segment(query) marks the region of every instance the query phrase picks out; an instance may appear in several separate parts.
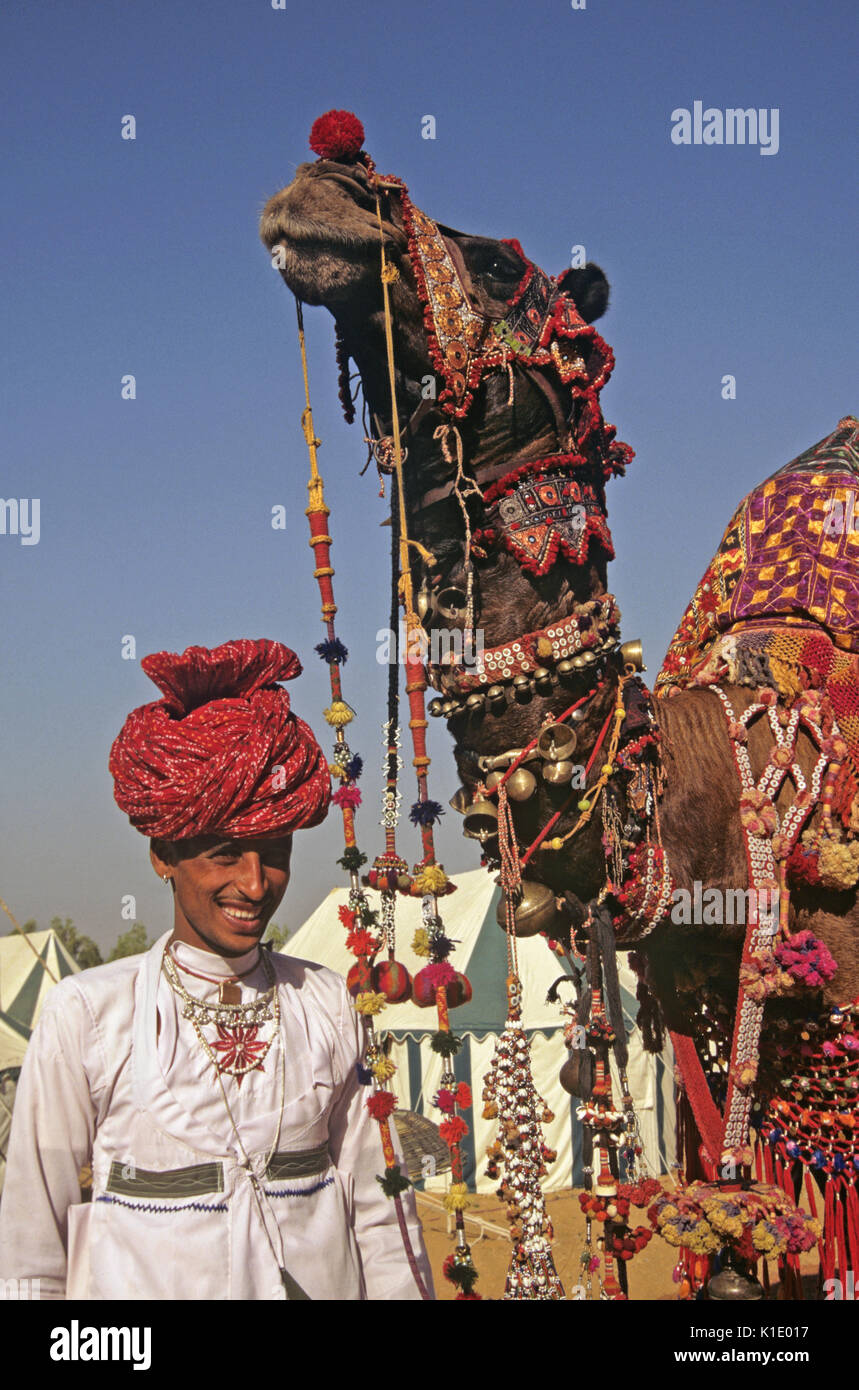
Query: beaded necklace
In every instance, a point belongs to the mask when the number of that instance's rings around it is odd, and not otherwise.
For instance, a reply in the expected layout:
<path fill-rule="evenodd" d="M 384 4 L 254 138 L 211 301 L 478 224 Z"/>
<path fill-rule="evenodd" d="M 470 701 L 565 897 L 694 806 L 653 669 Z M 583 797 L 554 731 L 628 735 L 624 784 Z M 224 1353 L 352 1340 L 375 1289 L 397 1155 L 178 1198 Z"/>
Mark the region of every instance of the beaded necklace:
<path fill-rule="evenodd" d="M 240 1004 L 227 1004 L 220 1001 L 209 1004 L 192 996 L 181 982 L 175 963 L 170 955 L 165 953 L 162 967 L 168 982 L 183 1004 L 182 1017 L 191 1022 L 197 1037 L 220 1079 L 222 1072 L 234 1076 L 240 1086 L 243 1076 L 253 1070 L 261 1070 L 274 1038 L 279 1033 L 280 1009 L 273 968 L 266 954 L 262 952 L 261 959 L 270 987 L 266 992 Z M 259 1040 L 257 1035 L 260 1025 L 273 1021 L 275 1026 L 271 1037 L 266 1041 Z M 201 1029 L 207 1026 L 216 1028 L 219 1038 L 211 1045 Z"/>

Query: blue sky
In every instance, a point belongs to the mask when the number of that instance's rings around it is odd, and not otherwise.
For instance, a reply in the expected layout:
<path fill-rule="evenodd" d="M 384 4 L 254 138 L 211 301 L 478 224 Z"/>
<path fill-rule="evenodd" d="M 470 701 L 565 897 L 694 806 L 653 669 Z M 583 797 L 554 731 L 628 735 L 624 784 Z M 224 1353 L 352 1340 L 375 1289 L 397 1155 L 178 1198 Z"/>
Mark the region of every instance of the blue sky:
<path fill-rule="evenodd" d="M 67 915 L 106 946 L 125 928 L 119 904 L 130 893 L 152 934 L 169 926 L 167 896 L 146 862 L 146 844 L 113 805 L 107 751 L 128 710 L 156 694 L 137 663 L 121 659 L 122 636 L 134 635 L 138 654 L 263 634 L 284 640 L 303 656 L 306 674 L 291 687 L 296 708 L 322 733 L 327 674 L 312 649 L 322 634 L 304 514 L 307 472 L 293 304 L 256 238 L 260 207 L 307 157 L 311 121 L 333 105 L 357 111 L 378 169 L 405 177 L 416 203 L 436 219 L 484 236 L 518 236 L 529 256 L 556 274 L 579 243 L 612 281 L 612 305 L 599 326 L 618 357 L 603 409 L 638 453 L 627 478 L 609 484 L 610 517 L 618 558 L 609 571 L 628 637 L 642 635 L 651 676 L 735 505 L 750 488 L 857 408 L 855 331 L 856 107 L 849 57 L 857 42 L 856 7 L 847 0 L 710 4 L 592 0 L 579 12 L 560 0 L 389 6 L 257 1 L 8 5 L 0 22 L 5 74 L 4 435 L 0 495 L 41 499 L 40 543 L 0 535 L 4 669 L 1 698 L 3 789 L 0 892 L 20 918 Z M 385 671 L 375 663 L 375 631 L 386 623 L 386 538 L 374 475 L 358 478 L 364 447 L 337 407 L 332 320 L 320 309 L 306 312 L 313 399 L 332 524 L 339 636 L 351 647 L 344 692 L 359 713 L 352 742 L 368 764 L 358 837 L 375 854 Z M 699 100 L 706 106 L 779 108 L 779 153 L 766 158 L 755 147 L 673 145 L 670 112 Z M 339 817 L 305 836 L 280 921 L 296 926 L 338 878 Z M 456 787 L 446 730 L 433 727 L 431 791 L 444 802 Z M 451 811 L 438 839 L 449 872 L 477 862 Z M 287 506 L 287 531 L 270 529 L 271 506 Z M 123 374 L 136 375 L 137 400 L 119 398 Z M 136 116 L 137 140 L 119 138 L 123 115 Z M 721 399 L 722 375 L 736 376 L 736 400 Z M 421 139 L 423 115 L 436 116 L 436 140 Z M 404 827 L 401 849 L 417 858 L 418 840 Z"/>

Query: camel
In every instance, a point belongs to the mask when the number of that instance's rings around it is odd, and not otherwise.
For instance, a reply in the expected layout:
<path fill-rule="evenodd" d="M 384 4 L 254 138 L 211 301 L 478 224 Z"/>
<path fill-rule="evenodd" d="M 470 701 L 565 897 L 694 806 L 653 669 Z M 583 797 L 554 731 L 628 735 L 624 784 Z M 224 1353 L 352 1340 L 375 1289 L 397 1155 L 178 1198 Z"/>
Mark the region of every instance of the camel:
<path fill-rule="evenodd" d="M 589 399 L 575 392 L 575 362 L 530 363 L 524 352 L 481 374 L 472 387 L 456 381 L 446 410 L 427 320 L 427 292 L 413 254 L 416 222 L 458 277 L 475 320 L 500 326 L 501 342 L 527 260 L 518 245 L 435 225 L 411 206 L 398 180 L 379 180 L 369 158 L 349 154 L 300 165 L 291 183 L 268 201 L 261 218 L 261 236 L 289 289 L 305 304 L 324 306 L 336 320 L 342 398 L 349 410 L 348 362 L 355 363 L 376 439 L 392 435 L 391 399 L 386 364 L 377 192 L 386 257 L 396 273 L 390 288 L 396 367 L 397 409 L 408 452 L 403 485 L 411 534 L 432 558 L 414 562 L 427 627 L 461 630 L 472 620 L 464 598 L 472 584 L 473 619 L 489 651 L 584 613 L 588 623 L 605 610 L 610 539 L 601 531 L 607 472 L 622 471 L 625 456 L 602 435 L 604 464 L 581 470 L 591 489 L 582 514 L 594 523 L 578 556 L 559 553 L 550 565 L 527 567 L 512 547 L 498 543 L 498 514 L 484 501 L 495 481 L 538 459 L 577 450 Z M 747 842 L 741 815 L 742 788 L 722 695 L 703 685 L 671 688 L 651 702 L 658 735 L 657 801 L 660 835 L 670 869 L 672 900 L 700 903 L 702 887 L 723 897 L 750 888 Z M 617 705 L 619 684 L 632 681 L 633 665 L 609 619 L 602 643 L 584 660 L 515 682 L 467 695 L 439 668 L 437 709 L 447 719 L 463 789 L 459 810 L 485 804 L 492 760 L 503 770 L 509 750 L 523 750 L 560 711 L 581 700 L 572 717 L 576 759 L 586 765 Z M 652 1023 L 693 1038 L 703 1059 L 708 1037 L 729 1045 L 746 926 L 699 913 L 691 923 L 666 912 L 641 939 L 620 939 L 621 948 L 634 948 Z M 766 998 L 762 1050 L 767 1056 L 754 1093 L 759 1119 L 787 1071 L 802 1065 L 789 1050 L 803 1028 L 824 1029 L 829 1011 L 859 998 L 859 908 L 855 890 L 806 884 L 793 889 L 784 917 L 791 933 L 809 931 L 827 945 L 839 968 L 821 987 Z M 524 871 L 541 905 L 534 926 L 568 946 L 607 884 L 605 798 L 561 849 L 543 841 Z M 559 809 L 554 835 L 572 828 L 588 793 L 570 799 L 570 783 L 538 777 L 526 798 L 509 801 L 518 843 L 529 846 Z M 573 301 L 579 319 L 572 347 L 599 373 L 598 340 L 588 330 L 608 309 L 609 282 L 598 265 L 567 269 L 553 284 Z M 767 718 L 758 717 L 743 738 L 756 779 L 768 762 L 775 738 Z M 735 726 L 759 697 L 755 688 L 720 680 Z M 819 757 L 818 743 L 803 723 L 796 737 L 796 761 L 808 781 Z M 796 799 L 796 785 L 788 776 L 773 799 L 782 819 Z M 453 485 L 460 443 L 464 477 L 478 485 L 464 492 Z M 497 842 L 484 833 L 484 858 L 497 867 Z M 626 697 L 624 729 L 635 722 L 638 696 Z M 822 809 L 816 806 L 804 829 L 819 827 Z M 724 1101 L 725 1070 L 711 1078 Z M 586 781 L 592 790 L 601 764 L 598 757 Z M 622 823 L 630 807 L 616 799 Z"/>

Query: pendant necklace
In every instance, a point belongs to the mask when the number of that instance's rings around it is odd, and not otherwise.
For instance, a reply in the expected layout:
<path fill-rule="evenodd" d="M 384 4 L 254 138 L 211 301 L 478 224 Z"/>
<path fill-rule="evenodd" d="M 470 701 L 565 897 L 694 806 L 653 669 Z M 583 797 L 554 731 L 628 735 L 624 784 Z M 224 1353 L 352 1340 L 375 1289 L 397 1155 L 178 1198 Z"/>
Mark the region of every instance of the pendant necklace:
<path fill-rule="evenodd" d="M 243 1003 L 226 1003 L 220 999 L 209 1003 L 196 998 L 183 986 L 172 956 L 166 951 L 163 961 L 164 973 L 171 987 L 182 1002 L 182 1017 L 191 1022 L 200 1043 L 220 1078 L 223 1073 L 233 1076 L 239 1085 L 246 1074 L 253 1070 L 261 1070 L 274 1038 L 280 1031 L 280 1008 L 273 968 L 266 952 L 261 952 L 261 961 L 270 985 L 268 990 Z M 275 1024 L 271 1037 L 264 1041 L 258 1037 L 260 1027 L 269 1021 Z M 204 1027 L 214 1027 L 218 1035 L 214 1043 L 210 1043 L 202 1031 Z"/>

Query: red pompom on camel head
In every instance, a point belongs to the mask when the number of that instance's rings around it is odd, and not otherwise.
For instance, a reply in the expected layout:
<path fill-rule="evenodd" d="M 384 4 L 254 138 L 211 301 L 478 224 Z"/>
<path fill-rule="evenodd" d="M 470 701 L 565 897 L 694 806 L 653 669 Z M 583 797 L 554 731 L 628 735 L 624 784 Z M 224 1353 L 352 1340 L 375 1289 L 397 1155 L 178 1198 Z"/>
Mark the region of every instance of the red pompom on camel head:
<path fill-rule="evenodd" d="M 316 119 L 311 129 L 309 143 L 311 148 L 320 158 L 345 163 L 354 162 L 360 153 L 364 142 L 364 128 L 361 122 L 353 113 L 343 110 L 331 110 Z"/>

